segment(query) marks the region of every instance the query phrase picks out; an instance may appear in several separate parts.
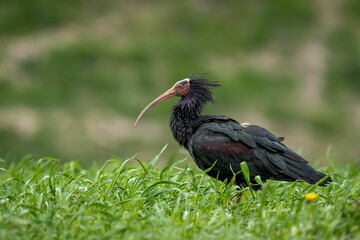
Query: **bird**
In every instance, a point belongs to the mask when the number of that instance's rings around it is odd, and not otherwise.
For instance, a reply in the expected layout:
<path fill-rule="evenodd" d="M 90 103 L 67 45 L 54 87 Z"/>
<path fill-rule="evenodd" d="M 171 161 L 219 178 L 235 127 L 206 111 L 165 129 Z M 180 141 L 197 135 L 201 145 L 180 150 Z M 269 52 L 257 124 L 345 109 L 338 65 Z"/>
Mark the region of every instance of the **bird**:
<path fill-rule="evenodd" d="M 170 128 L 174 138 L 180 146 L 186 149 L 198 167 L 212 177 L 225 182 L 230 182 L 233 177 L 237 186 L 244 187 L 248 185 L 244 176 L 241 172 L 241 163 L 244 162 L 248 165 L 251 188 L 258 191 L 262 186 L 254 179 L 258 175 L 263 183 L 268 180 L 289 181 L 297 181 L 302 180 L 310 184 L 326 185 L 332 181 L 330 177 L 323 173 L 316 170 L 301 156 L 293 151 L 283 143 L 284 138 L 276 136 L 268 130 L 260 126 L 247 123 L 242 123 L 223 115 L 202 115 L 202 110 L 207 103 L 215 103 L 212 93 L 214 88 L 221 85 L 217 82 L 209 81 L 205 76 L 192 74 L 188 77 L 175 83 L 172 87 L 156 98 L 143 109 L 134 123 L 135 128 L 145 112 L 158 103 L 175 96 L 180 98 L 177 104 L 173 106 L 170 119 Z"/>

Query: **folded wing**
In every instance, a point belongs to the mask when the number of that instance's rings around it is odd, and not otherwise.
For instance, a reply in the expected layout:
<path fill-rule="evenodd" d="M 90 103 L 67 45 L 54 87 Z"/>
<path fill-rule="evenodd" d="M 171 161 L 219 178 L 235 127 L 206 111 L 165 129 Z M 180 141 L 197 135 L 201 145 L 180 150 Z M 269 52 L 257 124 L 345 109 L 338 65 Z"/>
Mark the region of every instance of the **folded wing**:
<path fill-rule="evenodd" d="M 231 119 L 225 119 L 222 117 L 219 119 L 209 119 L 208 122 L 203 122 L 195 131 L 189 143 L 189 151 L 198 166 L 203 170 L 211 168 L 208 174 L 221 180 L 231 179 L 235 174 L 240 172 L 240 163 L 245 161 L 249 167 L 250 173 L 250 177 L 253 178 L 258 175 L 264 180 L 271 179 L 285 181 L 293 181 L 301 179 L 313 184 L 325 177 L 326 175 L 317 171 L 309 165 L 307 161 L 299 155 L 294 152 L 282 143 L 283 138 L 279 138 L 264 128 L 255 125 L 245 124 L 241 124 Z M 236 184 L 245 184 L 242 174 L 236 174 Z M 330 182 L 331 178 L 327 178 L 322 184 Z"/>

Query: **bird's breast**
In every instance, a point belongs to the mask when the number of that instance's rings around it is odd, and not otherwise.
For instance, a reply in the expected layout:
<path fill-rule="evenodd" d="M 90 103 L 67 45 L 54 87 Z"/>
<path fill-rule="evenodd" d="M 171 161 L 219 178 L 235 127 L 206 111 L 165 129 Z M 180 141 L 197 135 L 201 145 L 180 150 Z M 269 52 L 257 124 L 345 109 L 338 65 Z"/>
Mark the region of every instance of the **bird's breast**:
<path fill-rule="evenodd" d="M 186 123 L 178 121 L 171 121 L 170 126 L 174 138 L 183 148 L 184 146 L 187 150 L 188 146 L 189 138 L 191 137 L 192 133 L 193 132 L 191 127 L 189 127 Z"/>

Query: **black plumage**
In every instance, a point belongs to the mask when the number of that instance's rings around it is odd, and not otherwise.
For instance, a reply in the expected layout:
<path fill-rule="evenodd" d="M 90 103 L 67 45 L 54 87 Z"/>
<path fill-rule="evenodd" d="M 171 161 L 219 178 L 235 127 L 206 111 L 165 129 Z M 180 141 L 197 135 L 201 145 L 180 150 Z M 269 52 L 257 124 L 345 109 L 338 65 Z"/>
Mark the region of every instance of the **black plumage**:
<path fill-rule="evenodd" d="M 327 176 L 323 173 L 319 172 L 310 166 L 306 160 L 282 143 L 284 138 L 276 136 L 264 128 L 246 123 L 240 123 L 232 119 L 222 115 L 200 115 L 205 104 L 209 102 L 214 103 L 211 90 L 220 84 L 211 82 L 204 78 L 194 75 L 189 78 L 179 81 L 171 88 L 157 98 L 147 106 L 139 116 L 135 123 L 135 127 L 144 113 L 151 107 L 157 103 L 173 96 L 177 96 L 181 97 L 180 101 L 173 107 L 170 122 L 170 127 L 176 141 L 183 147 L 187 149 L 195 162 L 200 169 L 205 170 L 210 169 L 206 174 L 223 181 L 229 181 L 235 174 L 235 183 L 238 185 L 245 185 L 246 181 L 241 173 L 240 163 L 245 161 L 249 167 L 251 182 L 255 184 L 254 177 L 259 175 L 263 181 L 270 179 L 285 181 L 290 181 L 303 180 L 309 183 L 315 184 Z M 320 183 L 320 186 L 331 182 L 331 178 L 329 176 Z M 258 189 L 258 185 L 254 184 L 253 188 Z"/>

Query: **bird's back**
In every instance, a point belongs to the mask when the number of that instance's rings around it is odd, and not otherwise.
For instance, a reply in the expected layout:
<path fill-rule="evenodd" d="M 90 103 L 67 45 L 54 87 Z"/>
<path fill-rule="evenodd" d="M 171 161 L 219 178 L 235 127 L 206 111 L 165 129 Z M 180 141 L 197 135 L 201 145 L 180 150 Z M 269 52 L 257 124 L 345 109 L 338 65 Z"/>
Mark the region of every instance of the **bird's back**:
<path fill-rule="evenodd" d="M 297 154 L 282 143 L 283 138 L 279 138 L 264 128 L 255 125 L 245 124 L 240 124 L 234 120 L 226 117 L 213 115 L 214 116 L 202 116 L 194 122 L 193 129 L 193 133 L 188 143 L 188 150 L 197 165 L 203 170 L 211 168 L 208 172 L 209 175 L 223 181 L 229 180 L 236 174 L 235 180 L 238 185 L 244 185 L 245 181 L 240 171 L 240 163 L 245 161 L 249 168 L 252 181 L 255 176 L 259 175 L 263 181 L 270 179 L 285 181 L 293 181 L 301 179 L 313 184 L 319 181 L 327 175 L 313 169 L 304 158 Z M 324 184 L 330 182 L 331 178 L 327 178 L 321 183 Z"/>

